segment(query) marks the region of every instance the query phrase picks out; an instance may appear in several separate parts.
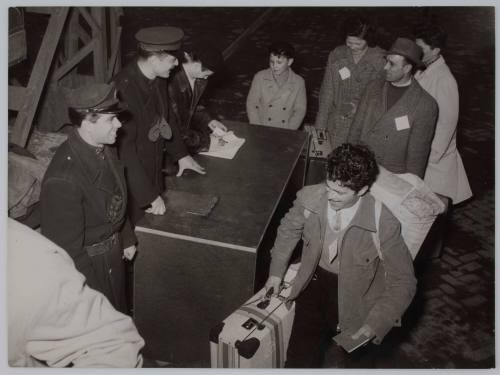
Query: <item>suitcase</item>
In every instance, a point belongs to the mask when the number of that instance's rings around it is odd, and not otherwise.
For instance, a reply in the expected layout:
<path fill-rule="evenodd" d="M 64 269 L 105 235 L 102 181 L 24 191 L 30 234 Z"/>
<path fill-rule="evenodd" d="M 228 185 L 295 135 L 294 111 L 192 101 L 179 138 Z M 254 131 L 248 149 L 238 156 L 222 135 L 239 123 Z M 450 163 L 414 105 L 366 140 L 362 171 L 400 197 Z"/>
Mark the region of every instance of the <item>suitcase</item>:
<path fill-rule="evenodd" d="M 284 278 L 283 287 L 278 296 L 266 296 L 264 287 L 218 325 L 213 328 L 210 333 L 210 344 L 211 368 L 280 368 L 284 367 L 287 349 L 292 327 L 295 309 L 295 303 L 285 303 L 285 299 L 291 292 L 291 282 L 294 278 L 300 265 L 298 263 L 290 266 Z"/>

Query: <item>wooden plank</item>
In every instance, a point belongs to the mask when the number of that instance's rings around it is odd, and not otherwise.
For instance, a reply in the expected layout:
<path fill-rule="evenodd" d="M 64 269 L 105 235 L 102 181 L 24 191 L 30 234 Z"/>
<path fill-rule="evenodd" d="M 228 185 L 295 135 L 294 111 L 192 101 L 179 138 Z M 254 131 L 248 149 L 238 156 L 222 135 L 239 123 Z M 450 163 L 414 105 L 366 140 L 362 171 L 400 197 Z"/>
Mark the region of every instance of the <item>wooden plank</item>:
<path fill-rule="evenodd" d="M 93 38 L 97 38 L 97 41 L 94 45 L 93 61 L 94 71 L 94 75 L 97 82 L 104 82 L 106 77 L 107 67 L 106 45 L 105 20 L 105 8 L 101 8 L 93 7 L 91 10 L 92 17 L 93 17 L 98 25 L 100 30 L 96 30 L 92 29 L 92 34 Z"/>
<path fill-rule="evenodd" d="M 24 104 L 19 112 L 15 122 L 12 134 L 12 141 L 22 147 L 26 145 L 34 115 L 35 115 L 39 100 L 44 87 L 51 64 L 69 11 L 68 7 L 55 8 L 51 16 L 34 65 L 27 88 L 27 96 Z"/>
<path fill-rule="evenodd" d="M 81 40 L 83 44 L 88 44 L 91 40 L 91 36 L 83 29 L 81 25 L 77 25 L 75 32 L 80 40 Z"/>
<path fill-rule="evenodd" d="M 275 8 L 270 8 L 263 13 L 232 43 L 225 49 L 222 53 L 224 60 L 227 60 L 245 40 L 248 36 L 260 27 L 271 15 L 275 10 Z"/>
<path fill-rule="evenodd" d="M 26 87 L 9 85 L 8 90 L 8 109 L 11 110 L 19 111 L 22 107 L 24 103 L 26 97 L 27 91 Z"/>
<path fill-rule="evenodd" d="M 25 7 L 26 12 L 33 13 L 43 14 L 48 15 L 52 15 L 55 9 L 54 7 Z"/>
<path fill-rule="evenodd" d="M 78 50 L 78 39 L 79 39 L 77 31 L 79 19 L 79 13 L 78 8 L 71 8 L 69 18 L 68 25 L 65 33 L 64 44 L 64 51 L 65 59 L 61 63 L 61 65 L 64 65 L 65 61 L 72 58 L 76 54 Z M 74 74 L 76 72 L 70 72 L 70 74 Z"/>
<path fill-rule="evenodd" d="M 72 58 L 68 60 L 55 71 L 52 77 L 52 82 L 57 82 L 76 66 L 80 61 L 84 59 L 87 55 L 93 51 L 98 40 L 97 38 L 93 38 L 90 42 L 78 51 Z"/>
<path fill-rule="evenodd" d="M 90 14 L 87 9 L 83 7 L 79 7 L 78 9 L 81 14 L 86 21 L 92 29 L 92 33 L 96 33 L 100 32 L 100 27 L 98 23 L 94 18 L 93 15 Z"/>
<path fill-rule="evenodd" d="M 110 44 L 113 49 L 111 52 L 111 57 L 108 71 L 108 75 L 109 79 L 121 69 L 121 49 L 120 44 L 121 34 L 122 30 L 120 24 L 120 18 L 123 14 L 123 9 L 120 7 L 110 7 L 109 21 L 110 39 Z M 116 57 L 117 58 L 113 59 L 113 54 L 116 53 Z M 109 72 L 112 72 L 110 77 L 109 76 Z M 114 46 L 118 46 L 115 49 Z"/>
<path fill-rule="evenodd" d="M 109 82 L 116 72 L 118 72 L 119 68 L 120 68 L 118 64 L 119 59 L 118 58 L 118 54 L 120 50 L 120 41 L 122 29 L 121 27 L 118 27 L 117 35 L 116 36 L 115 43 L 112 47 L 111 55 L 108 66 L 108 70 L 106 80 L 106 82 Z"/>

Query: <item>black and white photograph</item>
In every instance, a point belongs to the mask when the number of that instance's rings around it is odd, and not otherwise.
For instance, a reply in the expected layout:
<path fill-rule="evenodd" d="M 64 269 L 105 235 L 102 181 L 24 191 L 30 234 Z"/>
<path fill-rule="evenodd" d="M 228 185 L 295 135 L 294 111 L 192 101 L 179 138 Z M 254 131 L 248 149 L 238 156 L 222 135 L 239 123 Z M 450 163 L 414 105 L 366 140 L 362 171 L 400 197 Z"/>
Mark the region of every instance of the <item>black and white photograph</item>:
<path fill-rule="evenodd" d="M 3 5 L 8 26 L 8 88 L 3 100 L 6 110 L 3 193 L 8 214 L 4 221 L 4 281 L 2 369 L 14 373 L 17 368 L 128 368 L 185 369 L 265 369 L 495 369 L 495 4 L 421 5 L 350 4 L 330 2 L 281 5 L 271 3 L 186 4 L 167 2 L 154 6 L 135 3 Z"/>

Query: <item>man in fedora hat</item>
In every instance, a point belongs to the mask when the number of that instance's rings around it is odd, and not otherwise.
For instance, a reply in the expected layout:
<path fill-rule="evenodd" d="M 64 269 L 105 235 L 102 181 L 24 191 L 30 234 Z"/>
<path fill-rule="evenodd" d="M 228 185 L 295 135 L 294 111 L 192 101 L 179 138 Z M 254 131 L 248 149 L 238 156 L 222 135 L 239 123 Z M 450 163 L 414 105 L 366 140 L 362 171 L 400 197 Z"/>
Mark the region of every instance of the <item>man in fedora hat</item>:
<path fill-rule="evenodd" d="M 207 40 L 201 40 L 194 43 L 189 47 L 184 48 L 180 69 L 176 70 L 168 85 L 169 98 L 171 106 L 170 120 L 179 126 L 183 140 L 190 153 L 194 154 L 203 151 L 207 151 L 210 145 L 210 133 L 216 129 L 227 131 L 226 127 L 209 113 L 204 105 L 200 102 L 208 84 L 208 79 L 215 74 L 220 74 L 223 67 L 223 58 L 221 52 Z"/>
<path fill-rule="evenodd" d="M 109 84 L 92 84 L 69 92 L 67 100 L 70 121 L 77 127 L 61 145 L 55 154 L 45 174 L 42 184 L 40 199 L 41 209 L 41 233 L 67 251 L 75 263 L 76 268 L 85 276 L 88 285 L 104 294 L 118 311 L 126 312 L 124 265 L 123 258 L 132 259 L 136 250 L 135 245 L 136 239 L 126 214 L 127 192 L 123 167 L 114 150 L 108 146 L 115 142 L 118 130 L 122 125 L 117 115 L 123 110 L 117 98 L 114 86 Z"/>
<path fill-rule="evenodd" d="M 414 41 L 404 38 L 398 38 L 392 46 L 386 57 L 385 78 L 376 79 L 367 86 L 362 97 L 348 137 L 350 143 L 362 143 L 368 145 L 375 154 L 378 163 L 394 173 L 413 173 L 423 179 L 435 127 L 438 110 L 436 102 L 419 84 L 413 77 L 416 69 L 422 65 L 421 58 L 422 50 Z"/>
<path fill-rule="evenodd" d="M 165 151 L 179 166 L 179 177 L 186 168 L 204 174 L 204 170 L 189 154 L 184 144 L 178 127 L 174 124 L 169 123 L 169 105 L 167 95 L 167 79 L 178 64 L 179 51 L 184 34 L 182 30 L 176 27 L 161 26 L 141 29 L 135 35 L 138 46 L 138 56 L 119 73 L 114 80 L 125 104 L 131 115 L 131 119 L 124 124 L 122 135 L 118 141 L 120 157 L 127 169 L 127 182 L 129 189 L 129 214 L 134 225 L 147 212 L 160 215 L 165 213 L 165 204 L 160 194 L 164 191 L 163 162 Z"/>

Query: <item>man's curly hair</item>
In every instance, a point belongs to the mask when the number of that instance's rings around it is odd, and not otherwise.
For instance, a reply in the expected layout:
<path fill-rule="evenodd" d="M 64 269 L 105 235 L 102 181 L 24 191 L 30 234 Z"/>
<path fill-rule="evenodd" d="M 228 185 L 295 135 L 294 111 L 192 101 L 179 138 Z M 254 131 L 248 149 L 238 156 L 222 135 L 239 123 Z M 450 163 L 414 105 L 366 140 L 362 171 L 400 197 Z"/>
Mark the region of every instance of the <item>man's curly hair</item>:
<path fill-rule="evenodd" d="M 373 153 L 368 147 L 361 145 L 353 145 L 348 143 L 344 143 L 331 152 L 327 158 L 327 179 L 331 181 L 338 181 L 341 185 L 349 188 L 358 193 L 364 186 L 371 186 L 377 177 L 379 170 Z"/>

